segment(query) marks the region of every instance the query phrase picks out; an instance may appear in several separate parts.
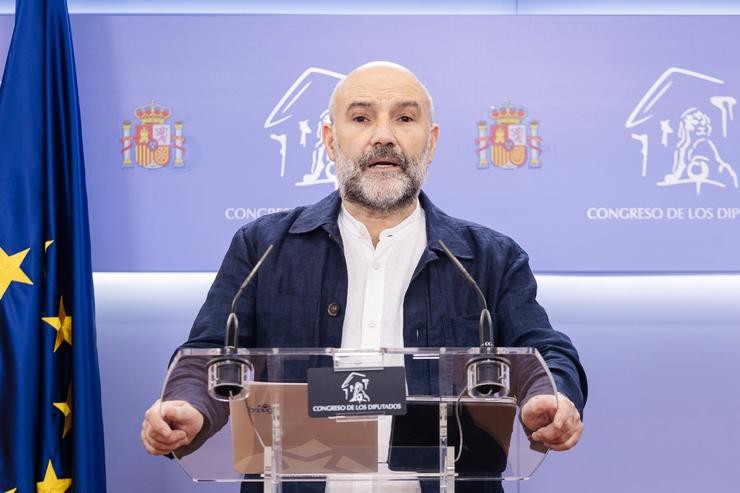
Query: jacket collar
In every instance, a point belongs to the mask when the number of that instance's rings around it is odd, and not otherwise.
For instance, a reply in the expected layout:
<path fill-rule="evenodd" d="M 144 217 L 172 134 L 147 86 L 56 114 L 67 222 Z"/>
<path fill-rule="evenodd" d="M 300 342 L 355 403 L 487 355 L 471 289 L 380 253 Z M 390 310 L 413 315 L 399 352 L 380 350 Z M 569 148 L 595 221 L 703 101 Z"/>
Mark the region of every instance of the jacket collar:
<path fill-rule="evenodd" d="M 452 218 L 437 208 L 422 190 L 419 197 L 420 203 L 426 215 L 427 248 L 444 255 L 443 250 L 439 244 L 439 240 L 442 240 L 456 257 L 464 259 L 474 259 L 473 253 L 463 235 L 460 221 Z M 337 220 L 342 201 L 337 190 L 320 201 L 303 209 L 288 232 L 295 234 L 307 233 L 321 227 L 334 231 L 338 230 Z"/>
<path fill-rule="evenodd" d="M 427 240 L 428 248 L 443 255 L 445 255 L 443 250 L 438 241 L 442 240 L 455 257 L 463 259 L 473 259 L 474 255 L 462 232 L 463 227 L 461 221 L 450 217 L 434 205 L 430 200 L 426 194 L 422 191 L 419 197 L 421 205 L 425 212 L 426 216 Z"/>
<path fill-rule="evenodd" d="M 299 234 L 307 233 L 326 225 L 336 227 L 341 203 L 341 199 L 337 190 L 320 201 L 303 209 L 290 228 L 288 233 Z"/>

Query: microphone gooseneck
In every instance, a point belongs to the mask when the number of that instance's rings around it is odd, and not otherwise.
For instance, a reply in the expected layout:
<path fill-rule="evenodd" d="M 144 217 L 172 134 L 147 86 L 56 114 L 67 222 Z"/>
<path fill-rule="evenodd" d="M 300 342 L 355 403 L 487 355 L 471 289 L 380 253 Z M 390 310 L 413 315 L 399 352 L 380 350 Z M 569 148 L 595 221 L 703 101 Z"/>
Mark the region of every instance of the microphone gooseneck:
<path fill-rule="evenodd" d="M 212 398 L 222 401 L 245 400 L 249 394 L 249 385 L 254 377 L 254 369 L 250 361 L 237 355 L 238 351 L 238 318 L 236 312 L 239 300 L 273 248 L 271 243 L 251 270 L 233 298 L 225 329 L 224 342 L 224 347 L 219 350 L 219 355 L 211 359 L 207 366 L 208 391 Z"/>
<path fill-rule="evenodd" d="M 506 358 L 494 354 L 494 343 L 492 317 L 487 305 L 487 301 L 476 281 L 449 249 L 441 239 L 439 243 L 447 257 L 461 274 L 472 286 L 483 306 L 479 321 L 480 355 L 475 356 L 466 363 L 467 381 L 467 392 L 472 397 L 503 397 L 508 395 L 510 387 L 510 364 Z"/>
<path fill-rule="evenodd" d="M 236 313 L 237 306 L 241 297 L 248 286 L 273 248 L 273 244 L 270 244 L 249 273 L 239 288 L 232 301 L 230 312 L 228 316 L 225 330 L 224 349 L 231 348 L 238 349 L 238 319 Z"/>
<path fill-rule="evenodd" d="M 481 313 L 479 324 L 479 338 L 481 347 L 492 348 L 493 346 L 492 320 L 490 312 L 487 305 L 487 301 L 476 281 L 460 262 L 452 253 L 443 241 L 439 239 L 439 243 L 446 255 L 456 268 L 471 285 L 478 296 L 483 306 Z"/>

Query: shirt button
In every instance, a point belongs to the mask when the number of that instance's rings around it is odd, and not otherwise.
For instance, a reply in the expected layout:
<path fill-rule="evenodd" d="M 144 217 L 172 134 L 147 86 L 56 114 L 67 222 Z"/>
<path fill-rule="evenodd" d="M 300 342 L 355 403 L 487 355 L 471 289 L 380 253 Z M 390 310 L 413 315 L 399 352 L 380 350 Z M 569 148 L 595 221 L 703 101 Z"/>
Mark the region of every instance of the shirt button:
<path fill-rule="evenodd" d="M 376 327 L 377 323 L 374 321 L 370 321 L 368 324 L 368 326 L 372 328 Z"/>
<path fill-rule="evenodd" d="M 378 270 L 382 267 L 381 266 L 379 262 L 374 262 L 372 265 L 372 266 L 374 270 Z"/>
<path fill-rule="evenodd" d="M 327 308 L 327 312 L 329 316 L 334 317 L 338 315 L 340 311 L 340 306 L 337 302 L 333 302 L 329 304 Z"/>

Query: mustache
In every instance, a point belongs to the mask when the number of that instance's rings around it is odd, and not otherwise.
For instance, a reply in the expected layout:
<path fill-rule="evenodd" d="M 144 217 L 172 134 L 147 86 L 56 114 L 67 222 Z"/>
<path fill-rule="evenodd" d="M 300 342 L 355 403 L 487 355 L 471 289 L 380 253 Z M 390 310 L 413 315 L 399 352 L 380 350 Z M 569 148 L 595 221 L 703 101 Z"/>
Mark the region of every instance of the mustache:
<path fill-rule="evenodd" d="M 397 164 L 405 171 L 408 167 L 409 163 L 405 155 L 401 152 L 397 151 L 394 147 L 385 145 L 373 148 L 371 151 L 361 156 L 357 163 L 360 168 L 364 170 L 373 162 L 377 162 L 379 160 L 386 160 L 399 163 Z"/>

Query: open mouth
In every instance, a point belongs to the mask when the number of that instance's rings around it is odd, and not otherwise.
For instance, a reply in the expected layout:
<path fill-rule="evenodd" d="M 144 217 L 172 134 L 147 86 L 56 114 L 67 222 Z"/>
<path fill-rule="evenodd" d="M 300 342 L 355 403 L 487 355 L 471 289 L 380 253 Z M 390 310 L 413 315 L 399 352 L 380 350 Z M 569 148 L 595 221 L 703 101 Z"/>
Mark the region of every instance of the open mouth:
<path fill-rule="evenodd" d="M 388 169 L 397 168 L 401 165 L 394 161 L 382 160 L 378 160 L 378 161 L 370 163 L 367 168 L 378 169 Z"/>

